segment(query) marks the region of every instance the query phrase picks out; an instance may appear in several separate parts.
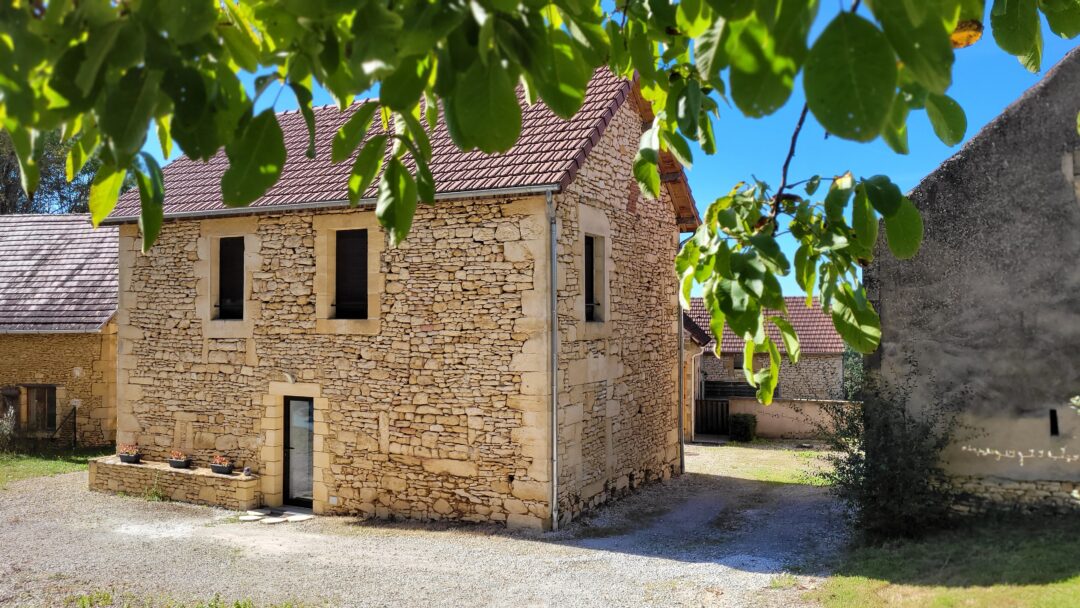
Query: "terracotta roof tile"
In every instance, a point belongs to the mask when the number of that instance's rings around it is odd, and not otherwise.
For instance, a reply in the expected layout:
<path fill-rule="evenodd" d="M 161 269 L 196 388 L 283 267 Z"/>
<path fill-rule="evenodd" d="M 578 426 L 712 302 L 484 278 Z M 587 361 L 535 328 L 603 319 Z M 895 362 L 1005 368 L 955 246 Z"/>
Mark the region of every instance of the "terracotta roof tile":
<path fill-rule="evenodd" d="M 787 297 L 786 302 L 788 311 L 787 318 L 799 338 L 802 354 L 838 354 L 844 351 L 843 341 L 835 329 L 829 316 L 821 309 L 819 300 L 815 298 L 812 307 L 805 306 L 805 297 Z M 702 328 L 709 328 L 710 320 L 702 298 L 692 298 L 689 316 Z M 725 325 L 722 346 L 722 353 L 741 353 L 743 349 L 743 341 L 734 334 L 729 327 Z M 785 350 L 777 328 L 769 322 L 768 333 L 783 353 Z M 767 310 L 766 314 L 775 316 L 780 315 L 778 311 Z M 716 340 L 709 340 L 710 348 Z"/>
<path fill-rule="evenodd" d="M 0 215 L 0 332 L 26 332 L 95 331 L 111 318 L 117 309 L 118 228 L 109 226 L 92 229 L 88 214 L 66 215 Z"/>

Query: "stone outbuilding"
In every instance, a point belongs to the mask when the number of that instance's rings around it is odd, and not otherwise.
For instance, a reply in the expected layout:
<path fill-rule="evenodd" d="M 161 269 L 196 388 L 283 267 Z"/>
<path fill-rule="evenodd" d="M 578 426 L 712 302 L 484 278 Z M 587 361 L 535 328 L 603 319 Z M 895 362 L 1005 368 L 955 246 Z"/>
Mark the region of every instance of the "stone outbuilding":
<path fill-rule="evenodd" d="M 510 526 L 551 527 L 648 482 L 680 473 L 677 422 L 678 339 L 680 328 L 673 261 L 680 235 L 700 223 L 685 176 L 671 157 L 662 158 L 663 192 L 659 201 L 642 198 L 630 170 L 640 135 L 652 116 L 635 85 L 598 70 L 579 115 L 565 122 L 541 104 L 523 108 L 524 126 L 518 145 L 501 156 L 458 151 L 441 123 L 432 135 L 437 201 L 419 207 L 408 241 L 392 249 L 374 214 L 374 188 L 356 209 L 346 203 L 350 162 L 329 163 L 331 137 L 356 109 L 317 108 L 317 155 L 306 159 L 307 132 L 302 115 L 292 111 L 279 114 L 290 158 L 277 185 L 247 209 L 224 207 L 218 186 L 227 161 L 222 153 L 205 164 L 181 158 L 166 167 L 166 222 L 150 254 L 140 254 L 135 193 L 124 195 L 108 222 L 119 225 L 120 279 L 118 389 L 118 441 L 137 443 L 151 465 L 122 465 L 109 458 L 92 464 L 92 488 L 140 493 L 156 475 L 174 498 L 232 506 L 310 504 L 316 513 L 505 523 Z M 226 456 L 251 474 L 211 478 L 202 468 L 215 453 Z M 175 449 L 194 458 L 195 473 L 175 474 L 157 464 Z"/>
<path fill-rule="evenodd" d="M 789 361 L 777 328 L 769 323 L 768 331 L 782 353 L 782 361 L 773 403 L 765 407 L 757 401 L 755 388 L 747 383 L 743 369 L 743 340 L 725 326 L 718 357 L 712 335 L 694 360 L 694 398 L 685 400 L 683 432 L 686 441 L 700 441 L 727 434 L 730 414 L 749 413 L 757 417 L 758 436 L 774 438 L 804 438 L 816 435 L 827 420 L 821 406 L 827 402 L 844 401 L 843 380 L 843 341 L 817 299 L 808 308 L 805 297 L 786 297 L 787 318 L 800 340 L 800 361 L 793 366 Z M 709 315 L 701 298 L 692 298 L 688 314 L 698 327 L 709 328 Z M 768 354 L 759 354 L 754 360 L 754 370 L 768 366 Z"/>
<path fill-rule="evenodd" d="M 0 416 L 13 416 L 18 436 L 34 443 L 56 443 L 89 446 L 108 445 L 114 441 L 116 416 L 116 327 L 113 319 L 117 306 L 117 227 L 93 229 L 88 214 L 63 215 L 0 215 L 0 404 Z"/>
<path fill-rule="evenodd" d="M 1080 109 L 1080 50 L 1073 50 L 1039 82 L 926 178 L 909 195 L 925 219 L 925 238 L 915 259 L 903 262 L 880 254 L 865 278 L 882 318 L 881 353 L 871 360 L 871 371 L 891 386 L 907 386 L 909 403 L 917 409 L 936 404 L 959 407 L 964 428 L 944 456 L 946 470 L 977 507 L 994 506 L 1080 510 L 1080 409 L 1070 402 L 1080 391 L 1080 137 L 1077 132 L 1077 114 Z"/>

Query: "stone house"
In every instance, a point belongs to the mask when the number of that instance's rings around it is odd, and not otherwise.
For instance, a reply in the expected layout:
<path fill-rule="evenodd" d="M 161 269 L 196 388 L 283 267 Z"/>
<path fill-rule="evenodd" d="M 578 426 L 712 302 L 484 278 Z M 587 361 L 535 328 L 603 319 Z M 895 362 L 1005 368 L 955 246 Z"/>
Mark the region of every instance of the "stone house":
<path fill-rule="evenodd" d="M 217 185 L 226 162 L 223 153 L 204 164 L 181 158 L 166 167 L 166 225 L 150 254 L 139 253 L 137 196 L 125 194 L 109 220 L 120 229 L 118 441 L 139 443 L 147 461 L 162 461 L 173 448 L 188 452 L 200 468 L 215 452 L 226 455 L 251 474 L 218 477 L 201 468 L 179 474 L 157 464 L 120 466 L 110 457 L 91 464 L 92 488 L 136 493 L 156 482 L 175 498 L 231 506 L 310 504 L 316 513 L 500 522 L 512 526 L 551 527 L 647 482 L 678 474 L 677 396 L 679 323 L 673 260 L 681 231 L 691 231 L 700 223 L 683 171 L 669 156 L 663 159 L 664 188 L 660 201 L 641 198 L 630 169 L 640 135 L 651 116 L 635 85 L 598 70 L 579 115 L 565 122 L 541 104 L 523 108 L 524 128 L 517 146 L 501 156 L 458 151 L 441 123 L 432 135 L 437 202 L 419 207 L 408 242 L 392 249 L 373 212 L 374 188 L 357 209 L 347 206 L 348 163 L 329 163 L 330 139 L 351 113 L 317 107 L 317 158 L 305 158 L 306 127 L 296 111 L 279 114 L 290 158 L 278 184 L 249 208 L 225 208 Z"/>
<path fill-rule="evenodd" d="M 909 195 L 922 214 L 926 228 L 921 248 L 915 259 L 899 262 L 888 255 L 880 255 L 865 276 L 869 290 L 882 318 L 881 352 L 870 360 L 870 370 L 889 386 L 907 385 L 909 404 L 918 409 L 936 404 L 959 407 L 965 427 L 943 457 L 946 470 L 971 499 L 965 508 L 1020 507 L 1080 510 L 1080 411 L 1069 400 L 1080 393 L 1080 208 L 1080 139 L 1076 126 L 1080 85 L 1080 50 L 1073 50 L 1035 85 L 926 178 Z"/>
<path fill-rule="evenodd" d="M 0 215 L 0 404 L 0 415 L 13 415 L 18 435 L 27 440 L 92 446 L 112 444 L 115 433 L 116 326 L 113 320 L 117 305 L 117 228 L 92 229 L 88 214 L 69 215 Z"/>
<path fill-rule="evenodd" d="M 684 438 L 690 442 L 704 437 L 728 434 L 728 417 L 735 413 L 751 413 L 758 417 L 758 434 L 763 437 L 784 438 L 808 437 L 817 433 L 818 424 L 824 420 L 821 405 L 825 402 L 843 400 L 843 361 L 844 345 L 831 320 L 815 297 L 812 307 L 806 307 L 805 297 L 786 297 L 787 317 L 800 340 L 801 357 L 798 364 L 792 366 L 787 358 L 778 330 L 770 324 L 768 330 L 781 351 L 782 361 L 773 403 L 768 406 L 761 405 L 756 398 L 756 389 L 747 383 L 743 370 L 743 342 L 726 325 L 719 357 L 715 353 L 715 342 L 710 335 L 696 366 L 696 383 L 694 399 L 685 402 L 687 408 Z M 700 328 L 709 327 L 709 317 L 702 298 L 693 298 L 688 314 Z M 755 359 L 754 368 L 759 369 L 768 365 L 768 356 L 760 353 Z"/>

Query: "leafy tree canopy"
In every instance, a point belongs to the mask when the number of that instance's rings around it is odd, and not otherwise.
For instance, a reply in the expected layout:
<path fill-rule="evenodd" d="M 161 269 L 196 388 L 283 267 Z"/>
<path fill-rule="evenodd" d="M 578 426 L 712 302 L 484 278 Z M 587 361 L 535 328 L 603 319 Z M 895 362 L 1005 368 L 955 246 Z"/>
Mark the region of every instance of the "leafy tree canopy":
<path fill-rule="evenodd" d="M 19 162 L 10 137 L 6 132 L 0 131 L 0 214 L 35 213 L 84 213 L 88 211 L 88 201 L 90 186 L 99 163 L 95 158 L 84 165 L 80 171 L 69 176 L 66 161 L 71 142 L 62 142 L 60 133 L 56 131 L 43 134 L 42 154 L 38 161 L 40 175 L 38 187 L 32 198 L 27 196 L 21 185 Z"/>
<path fill-rule="evenodd" d="M 156 161 L 141 151 L 152 123 L 167 156 L 174 142 L 193 159 L 208 159 L 223 147 L 231 163 L 221 182 L 225 204 L 244 207 L 276 183 L 286 158 L 281 129 L 271 109 L 255 114 L 254 101 L 272 87 L 292 91 L 312 130 L 311 89 L 319 82 L 344 109 L 355 96 L 379 84 L 382 109 L 360 112 L 337 132 L 332 160 L 354 159 L 350 188 L 354 202 L 381 172 L 376 213 L 395 244 L 407 236 L 417 201 L 434 201 L 428 134 L 439 109 L 458 147 L 498 153 L 512 147 L 522 126 L 515 88 L 520 83 L 530 104 L 540 99 L 558 115 L 569 118 L 580 108 L 592 71 L 603 64 L 624 77 L 636 75 L 656 118 L 641 138 L 633 173 L 646 195 L 659 196 L 658 155 L 663 150 L 692 166 L 691 141 L 707 155 L 717 151 L 712 122 L 725 102 L 749 116 L 765 117 L 787 104 L 801 70 L 807 103 L 804 111 L 834 135 L 859 142 L 882 138 L 898 153 L 908 153 L 906 122 L 910 113 L 925 110 L 938 136 L 950 146 L 963 138 L 967 123 L 962 108 L 948 96 L 955 50 L 980 38 L 986 6 L 979 0 L 857 0 L 841 14 L 821 17 L 815 0 L 620 0 L 610 13 L 594 0 L 10 0 L 0 7 L 0 124 L 11 135 L 27 193 L 39 187 L 46 132 L 57 128 L 73 142 L 68 161 L 76 173 L 95 152 L 103 159 L 88 201 L 95 224 L 109 215 L 127 174 L 134 172 L 141 196 L 144 248 L 151 244 L 161 225 L 164 187 Z M 792 358 L 797 358 L 797 336 L 783 319 L 784 301 L 777 276 L 793 272 L 809 298 L 818 293 L 846 344 L 863 353 L 875 350 L 881 338 L 878 317 L 858 280 L 858 269 L 871 261 L 881 218 L 891 254 L 907 259 L 918 251 L 923 227 L 918 211 L 887 176 L 812 178 L 796 193 L 786 174 L 803 120 L 799 121 L 778 187 L 740 184 L 710 204 L 703 224 L 676 260 L 683 298 L 700 282 L 717 338 L 726 322 L 745 342 L 748 363 L 755 353 L 769 353 L 770 367 L 745 372 L 763 402 L 771 401 L 780 355 L 764 327 L 776 324 Z M 1031 70 L 1040 69 L 1042 18 L 1056 35 L 1071 38 L 1080 33 L 1080 0 L 991 0 L 990 21 L 995 42 Z M 783 228 L 801 242 L 793 262 L 782 253 L 774 237 Z M 236 74 L 245 71 L 258 74 L 255 95 L 248 95 Z M 360 145 L 375 119 L 382 122 L 384 133 Z M 809 35 L 816 19 L 829 20 L 815 41 Z M 405 155 L 416 159 L 415 174 L 406 169 Z"/>

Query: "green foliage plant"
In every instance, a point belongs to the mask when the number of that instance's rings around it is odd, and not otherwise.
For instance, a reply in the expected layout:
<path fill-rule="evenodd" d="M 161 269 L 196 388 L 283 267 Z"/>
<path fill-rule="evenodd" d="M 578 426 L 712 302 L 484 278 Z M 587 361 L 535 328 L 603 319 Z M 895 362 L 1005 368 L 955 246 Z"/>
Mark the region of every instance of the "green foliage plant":
<path fill-rule="evenodd" d="M 730 438 L 734 441 L 750 443 L 754 441 L 756 437 L 756 430 L 757 420 L 754 414 L 738 413 L 730 415 Z"/>
<path fill-rule="evenodd" d="M 12 0 L 0 6 L 0 126 L 10 135 L 26 193 L 38 190 L 46 134 L 57 129 L 71 146 L 67 162 L 69 179 L 92 157 L 101 161 L 87 203 L 95 225 L 110 214 L 128 174 L 137 176 L 144 252 L 153 244 L 162 222 L 165 187 L 157 161 L 142 151 L 149 137 L 157 137 L 167 157 L 175 144 L 194 160 L 207 160 L 223 148 L 230 164 L 220 183 L 225 204 L 241 208 L 260 198 L 278 180 L 287 157 L 281 125 L 270 110 L 255 111 L 262 96 L 294 95 L 309 130 L 305 156 L 315 156 L 312 87 L 323 86 L 342 110 L 378 84 L 381 105 L 355 114 L 335 135 L 331 161 L 352 163 L 348 198 L 359 205 L 368 186 L 378 181 L 375 212 L 394 246 L 407 237 L 418 202 L 434 203 L 430 134 L 440 113 L 455 144 L 463 150 L 504 153 L 517 142 L 523 122 L 518 87 L 529 105 L 541 101 L 564 119 L 580 110 L 591 75 L 601 66 L 624 78 L 634 78 L 655 117 L 641 137 L 632 172 L 645 195 L 660 196 L 659 158 L 668 153 L 688 169 L 694 163 L 691 141 L 707 156 L 719 152 L 713 125 L 725 106 L 753 117 L 768 117 L 789 103 L 800 73 L 806 100 L 775 188 L 762 181 L 737 186 L 708 205 L 703 223 L 675 262 L 685 300 L 695 282 L 702 287 L 718 349 L 725 323 L 744 343 L 748 362 L 754 353 L 768 354 L 768 366 L 745 373 L 763 403 L 772 402 L 781 354 L 764 327 L 778 325 L 792 362 L 798 361 L 797 335 L 784 321 L 787 313 L 778 277 L 793 273 L 811 306 L 815 295 L 849 347 L 871 353 L 880 343 L 880 322 L 859 281 L 858 270 L 872 261 L 882 220 L 889 251 L 900 259 L 916 255 L 924 232 L 920 213 L 887 176 L 857 177 L 846 171 L 789 182 L 788 170 L 803 123 L 811 117 L 836 137 L 863 142 L 881 138 L 900 155 L 908 153 L 907 120 L 923 110 L 944 143 L 955 146 L 967 134 L 965 112 L 949 95 L 956 49 L 980 39 L 988 5 L 994 42 L 1033 72 L 1041 68 L 1041 21 L 1064 39 L 1080 35 L 1080 2 L 1060 0 L 857 0 L 842 9 L 809 0 L 625 0 L 610 9 L 596 0 Z M 792 261 L 781 251 L 776 238 L 787 231 L 800 243 Z M 253 92 L 244 88 L 240 73 L 255 75 Z M 809 36 L 817 21 L 827 21 L 815 40 Z"/>

